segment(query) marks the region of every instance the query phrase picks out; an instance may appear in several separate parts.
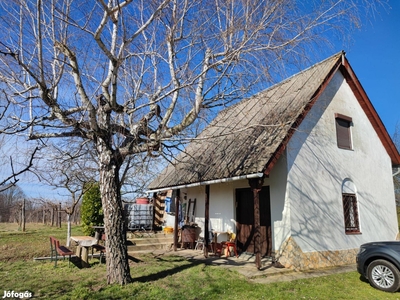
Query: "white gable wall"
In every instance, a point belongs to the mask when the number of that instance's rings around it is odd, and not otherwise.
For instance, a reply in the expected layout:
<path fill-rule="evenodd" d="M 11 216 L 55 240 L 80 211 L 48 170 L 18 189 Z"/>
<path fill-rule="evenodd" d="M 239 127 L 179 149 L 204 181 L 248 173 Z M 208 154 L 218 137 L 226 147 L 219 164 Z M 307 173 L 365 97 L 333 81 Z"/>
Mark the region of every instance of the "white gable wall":
<path fill-rule="evenodd" d="M 393 184 L 391 173 L 391 162 L 387 153 L 368 119 L 341 73 L 337 72 L 327 88 L 317 101 L 290 141 L 286 150 L 288 174 L 286 200 L 291 206 L 291 235 L 304 252 L 330 250 L 340 250 L 357 248 L 361 243 L 378 240 L 392 240 L 396 237 L 398 230 Z M 357 196 L 361 234 L 353 235 L 345 235 L 342 200 L 342 183 L 349 178 L 354 184 L 357 191 Z M 352 131 L 353 150 L 338 149 L 336 139 L 335 112 L 351 117 L 353 121 Z"/>
<path fill-rule="evenodd" d="M 287 186 L 286 182 L 288 174 L 287 173 L 287 164 L 286 157 L 283 155 L 274 167 L 269 177 L 271 205 L 271 222 L 273 241 L 272 249 L 276 252 L 280 248 L 281 244 L 285 242 L 291 233 L 291 225 L 290 221 L 291 203 L 290 199 L 287 194 Z"/>

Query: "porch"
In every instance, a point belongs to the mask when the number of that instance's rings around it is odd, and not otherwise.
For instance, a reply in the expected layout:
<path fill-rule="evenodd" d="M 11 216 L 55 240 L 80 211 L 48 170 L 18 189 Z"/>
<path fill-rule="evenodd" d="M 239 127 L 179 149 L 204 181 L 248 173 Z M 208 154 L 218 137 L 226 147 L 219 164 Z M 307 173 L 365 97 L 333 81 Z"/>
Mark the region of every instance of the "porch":
<path fill-rule="evenodd" d="M 226 257 L 210 256 L 206 258 L 201 250 L 183 249 L 172 250 L 164 249 L 158 249 L 146 253 L 151 253 L 155 256 L 160 257 L 170 255 L 185 257 L 187 260 L 195 262 L 203 262 L 208 265 L 213 265 L 228 269 L 239 273 L 246 277 L 249 281 L 266 284 L 276 282 L 289 281 L 329 275 L 337 273 L 343 273 L 356 271 L 356 265 L 352 264 L 304 271 L 298 271 L 290 269 L 276 267 L 269 258 L 263 258 L 261 262 L 262 266 L 259 270 L 254 267 L 255 261 L 255 255 L 241 254 L 239 258 L 233 257 Z M 138 254 L 139 258 L 142 254 Z"/>

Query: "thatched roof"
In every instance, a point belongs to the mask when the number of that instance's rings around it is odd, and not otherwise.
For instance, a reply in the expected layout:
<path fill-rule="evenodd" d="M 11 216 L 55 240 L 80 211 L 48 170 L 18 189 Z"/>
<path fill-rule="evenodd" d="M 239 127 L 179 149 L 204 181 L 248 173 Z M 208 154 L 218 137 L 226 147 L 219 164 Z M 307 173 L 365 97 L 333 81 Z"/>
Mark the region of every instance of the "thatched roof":
<path fill-rule="evenodd" d="M 251 174 L 262 173 L 268 175 L 277 160 L 284 149 L 294 130 L 299 124 L 339 67 L 346 68 L 343 63 L 348 61 L 344 58 L 344 53 L 341 52 L 271 87 L 220 112 L 218 116 L 209 124 L 199 136 L 190 143 L 187 147 L 149 186 L 150 190 L 165 188 L 244 176 Z M 355 77 L 351 70 L 350 76 Z"/>

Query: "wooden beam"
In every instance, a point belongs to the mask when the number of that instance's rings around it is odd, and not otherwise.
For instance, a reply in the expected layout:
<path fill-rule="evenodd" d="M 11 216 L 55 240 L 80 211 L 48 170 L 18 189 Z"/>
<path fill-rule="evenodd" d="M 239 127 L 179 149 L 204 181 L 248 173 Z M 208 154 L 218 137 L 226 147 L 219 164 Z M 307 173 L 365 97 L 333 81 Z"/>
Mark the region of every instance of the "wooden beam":
<path fill-rule="evenodd" d="M 249 184 L 253 193 L 254 205 L 254 253 L 256 257 L 255 261 L 257 269 L 261 269 L 261 251 L 262 247 L 261 242 L 260 207 L 259 202 L 259 193 L 261 190 L 263 185 L 264 179 L 265 178 L 252 178 L 254 179 L 249 179 Z"/>
<path fill-rule="evenodd" d="M 207 259 L 208 256 L 209 240 L 209 225 L 210 221 L 209 212 L 209 201 L 210 187 L 211 186 L 207 185 L 205 187 L 205 222 L 204 227 L 205 225 L 204 240 L 204 245 L 203 249 L 204 255 Z"/>
<path fill-rule="evenodd" d="M 180 189 L 177 189 L 176 191 L 175 204 L 175 213 L 174 232 L 174 251 L 177 251 L 178 241 L 178 231 L 179 213 L 180 194 Z"/>

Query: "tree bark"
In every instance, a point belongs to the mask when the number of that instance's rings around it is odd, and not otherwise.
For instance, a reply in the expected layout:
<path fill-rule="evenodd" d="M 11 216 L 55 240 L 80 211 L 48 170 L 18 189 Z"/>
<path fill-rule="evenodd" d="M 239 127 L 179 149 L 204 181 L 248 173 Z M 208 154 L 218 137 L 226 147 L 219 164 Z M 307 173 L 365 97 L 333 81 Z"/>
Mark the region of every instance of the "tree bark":
<path fill-rule="evenodd" d="M 117 283 L 123 285 L 132 282 L 130 274 L 130 270 L 127 251 L 125 226 L 124 222 L 122 201 L 120 191 L 119 173 L 120 163 L 115 156 L 112 149 L 100 138 L 97 144 L 100 168 L 100 183 L 99 181 L 104 217 L 104 222 L 106 241 L 106 254 L 107 284 Z"/>
<path fill-rule="evenodd" d="M 66 246 L 69 247 L 70 245 L 71 229 L 71 214 L 67 213 L 67 237 Z"/>

